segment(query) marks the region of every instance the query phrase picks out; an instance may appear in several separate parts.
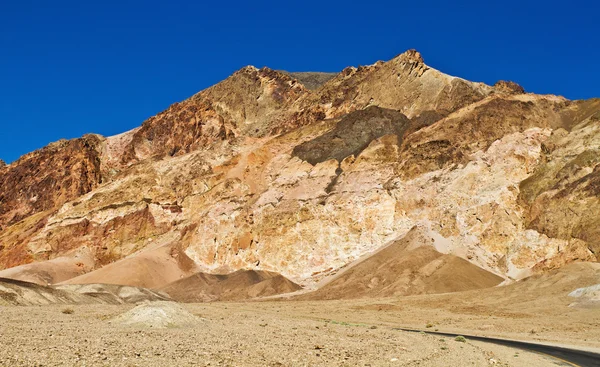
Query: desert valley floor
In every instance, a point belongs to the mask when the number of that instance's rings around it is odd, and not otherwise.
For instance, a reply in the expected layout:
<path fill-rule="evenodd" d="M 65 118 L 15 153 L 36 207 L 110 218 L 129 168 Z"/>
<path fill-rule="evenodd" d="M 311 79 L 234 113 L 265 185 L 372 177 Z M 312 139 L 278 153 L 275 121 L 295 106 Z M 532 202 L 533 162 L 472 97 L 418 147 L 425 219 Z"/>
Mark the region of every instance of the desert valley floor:
<path fill-rule="evenodd" d="M 63 365 L 86 366 L 425 366 L 538 366 L 570 365 L 540 354 L 474 341 L 459 342 L 452 338 L 399 331 L 398 326 L 527 340 L 562 345 L 572 345 L 595 351 L 600 349 L 600 313 L 594 304 L 577 305 L 577 300 L 567 295 L 575 285 L 590 284 L 599 279 L 600 264 L 575 264 L 555 272 L 531 278 L 513 285 L 466 292 L 371 299 L 323 301 L 302 301 L 291 299 L 276 299 L 236 303 L 230 302 L 179 304 L 184 310 L 180 315 L 191 313 L 195 320 L 182 319 L 183 323 L 178 325 L 178 313 L 173 314 L 173 324 L 163 328 L 157 328 L 152 315 L 139 319 L 137 324 L 128 324 L 127 313 L 135 305 L 78 305 L 0 306 L 0 366 L 54 366 Z"/>

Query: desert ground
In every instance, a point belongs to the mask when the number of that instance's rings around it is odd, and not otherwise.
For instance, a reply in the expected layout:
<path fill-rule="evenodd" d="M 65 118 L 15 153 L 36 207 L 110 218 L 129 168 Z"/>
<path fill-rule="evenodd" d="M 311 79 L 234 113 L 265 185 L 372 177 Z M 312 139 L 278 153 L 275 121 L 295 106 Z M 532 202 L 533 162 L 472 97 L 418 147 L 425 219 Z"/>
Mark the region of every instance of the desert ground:
<path fill-rule="evenodd" d="M 73 314 L 63 314 L 64 306 L 6 307 L 2 309 L 0 333 L 3 343 L 0 353 L 0 366 L 266 366 L 548 366 L 554 362 L 544 356 L 479 342 L 458 342 L 448 338 L 397 331 L 391 328 L 395 321 L 411 321 L 416 324 L 421 320 L 411 308 L 398 312 L 388 303 L 355 304 L 325 301 L 321 302 L 233 303 L 189 304 L 184 307 L 202 320 L 188 327 L 158 329 L 138 326 L 115 326 L 108 321 L 134 306 L 80 305 L 71 307 Z M 450 322 L 451 312 L 446 311 L 439 314 L 445 324 Z M 517 319 L 498 322 L 503 325 L 519 324 Z M 464 326 L 476 325 L 474 316 Z M 454 317 L 457 324 L 468 315 Z M 377 309 L 389 305 L 385 312 Z M 364 322 L 351 322 L 364 318 Z"/>
<path fill-rule="evenodd" d="M 133 304 L 115 305 L 98 304 L 76 305 L 0 306 L 0 366 L 312 366 L 539 366 L 568 365 L 543 355 L 476 341 L 459 342 L 452 338 L 399 331 L 395 327 L 407 327 L 501 337 L 573 346 L 596 351 L 600 349 L 600 314 L 597 307 L 588 305 L 578 306 L 566 292 L 576 283 L 598 281 L 598 264 L 576 264 L 561 271 L 536 277 L 513 285 L 466 292 L 386 298 L 325 301 L 304 301 L 293 298 L 256 301 L 177 304 L 172 302 L 163 303 L 182 307 L 165 326 L 156 324 L 157 314 L 146 314 L 134 324 L 129 323 L 133 318 L 127 312 L 137 307 Z"/>

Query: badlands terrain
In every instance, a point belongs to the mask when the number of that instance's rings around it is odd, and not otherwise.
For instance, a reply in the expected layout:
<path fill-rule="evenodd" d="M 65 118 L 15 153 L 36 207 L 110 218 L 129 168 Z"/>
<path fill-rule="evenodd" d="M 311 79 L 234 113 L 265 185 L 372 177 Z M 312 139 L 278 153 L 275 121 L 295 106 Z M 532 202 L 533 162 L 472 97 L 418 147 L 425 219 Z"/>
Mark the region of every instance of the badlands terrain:
<path fill-rule="evenodd" d="M 417 51 L 410 50 L 386 62 L 344 69 L 339 73 L 297 73 L 247 66 L 215 85 L 143 122 L 139 128 L 111 137 L 89 134 L 78 139 L 58 141 L 8 164 L 0 162 L 0 366 L 61 365 L 229 365 L 233 366 L 292 365 L 412 365 L 451 366 L 468 365 L 545 366 L 556 362 L 544 356 L 484 343 L 398 331 L 404 327 L 506 337 L 593 349 L 600 347 L 600 99 L 572 101 L 559 96 L 530 94 L 514 82 L 500 81 L 492 86 L 449 76 L 427 65 Z"/>

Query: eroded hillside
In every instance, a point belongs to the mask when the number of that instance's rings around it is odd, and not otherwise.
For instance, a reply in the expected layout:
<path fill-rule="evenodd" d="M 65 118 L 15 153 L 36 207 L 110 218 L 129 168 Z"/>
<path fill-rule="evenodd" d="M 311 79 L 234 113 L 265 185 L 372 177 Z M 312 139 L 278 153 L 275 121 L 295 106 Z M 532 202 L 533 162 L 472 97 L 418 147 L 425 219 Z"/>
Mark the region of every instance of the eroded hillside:
<path fill-rule="evenodd" d="M 89 136 L 44 148 L 0 169 L 0 269 L 31 263 L 27 267 L 0 272 L 22 280 L 39 267 L 55 269 L 42 261 L 68 261 L 84 251 L 89 255 L 72 274 L 96 282 L 105 279 L 108 265 L 112 274 L 126 274 L 132 263 L 169 264 L 168 275 L 135 273 L 140 286 L 158 287 L 195 273 L 229 273 L 241 269 L 274 271 L 308 287 L 357 259 L 405 236 L 415 225 L 430 237 L 437 253 L 455 255 L 501 277 L 516 279 L 575 261 L 597 261 L 600 257 L 598 224 L 600 169 L 600 100 L 570 101 L 558 96 L 527 94 L 515 83 L 499 82 L 494 87 L 449 76 L 426 65 L 418 52 L 410 50 L 389 61 L 356 68 L 349 67 L 333 77 L 311 78 L 308 88 L 292 74 L 247 66 L 227 79 L 149 119 L 138 129 L 113 137 Z"/>

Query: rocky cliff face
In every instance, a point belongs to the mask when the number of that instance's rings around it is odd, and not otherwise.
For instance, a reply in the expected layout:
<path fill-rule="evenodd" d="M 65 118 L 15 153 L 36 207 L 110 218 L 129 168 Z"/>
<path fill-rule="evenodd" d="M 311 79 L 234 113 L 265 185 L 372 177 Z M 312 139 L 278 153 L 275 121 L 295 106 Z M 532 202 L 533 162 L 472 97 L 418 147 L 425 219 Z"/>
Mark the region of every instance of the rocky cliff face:
<path fill-rule="evenodd" d="M 103 139 L 93 135 L 89 135 L 83 138 L 67 141 L 60 141 L 52 144 L 38 151 L 26 155 L 10 166 L 4 166 L 0 180 L 0 229 L 8 225 L 13 224 L 35 213 L 53 208 L 90 191 L 101 182 L 99 154 L 97 148 Z"/>
<path fill-rule="evenodd" d="M 303 285 L 310 285 L 349 263 L 401 237 L 416 225 L 428 235 L 439 253 L 456 255 L 503 277 L 516 278 L 578 260 L 598 260 L 600 251 L 598 224 L 599 198 L 600 100 L 570 101 L 560 97 L 526 94 L 520 86 L 506 81 L 489 86 L 448 76 L 426 65 L 418 52 L 411 50 L 389 61 L 356 68 L 348 68 L 319 86 L 306 87 L 294 75 L 269 69 L 243 68 L 231 77 L 144 122 L 140 128 L 108 139 L 91 136 L 43 148 L 0 170 L 0 268 L 71 256 L 84 247 L 91 252 L 94 270 L 128 256 L 138 256 L 163 247 L 175 250 L 166 252 L 195 271 L 226 273 L 241 269 L 276 271 Z"/>
<path fill-rule="evenodd" d="M 276 117 L 290 112 L 290 104 L 309 91 L 304 86 L 287 74 L 266 68 L 259 69 L 249 66 L 240 70 L 224 81 L 198 94 L 183 102 L 174 104 L 165 111 L 143 123 L 141 128 L 134 133 L 132 139 L 126 147 L 122 159 L 123 163 L 142 160 L 150 157 L 175 156 L 198 150 L 209 150 L 218 151 L 222 154 L 230 154 L 236 150 L 229 145 L 244 144 L 244 138 L 265 135 L 265 131 Z"/>

